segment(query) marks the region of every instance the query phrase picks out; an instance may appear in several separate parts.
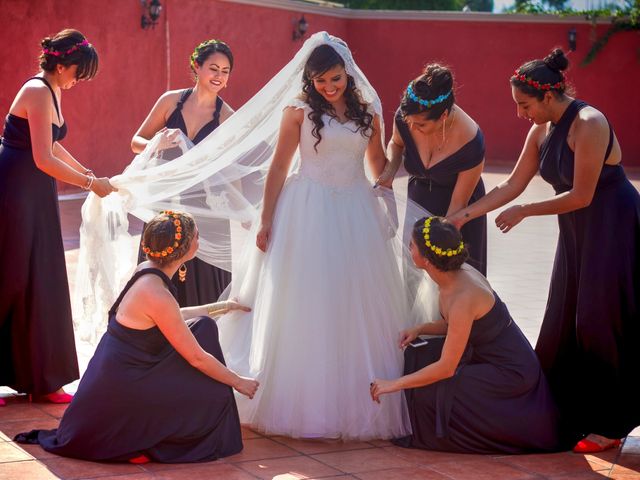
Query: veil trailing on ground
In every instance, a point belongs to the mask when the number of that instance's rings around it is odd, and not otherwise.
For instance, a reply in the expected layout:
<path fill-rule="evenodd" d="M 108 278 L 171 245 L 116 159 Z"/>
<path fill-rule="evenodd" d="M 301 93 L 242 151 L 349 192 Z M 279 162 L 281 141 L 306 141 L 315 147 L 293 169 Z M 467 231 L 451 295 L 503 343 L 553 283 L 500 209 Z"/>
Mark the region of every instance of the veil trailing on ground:
<path fill-rule="evenodd" d="M 381 103 L 375 90 L 355 63 L 344 41 L 323 32 L 312 35 L 288 64 L 281 70 L 252 98 L 205 139 L 195 146 L 183 135 L 173 151 L 159 150 L 159 136 L 155 137 L 121 174 L 112 178 L 112 183 L 119 191 L 102 199 L 91 193 L 83 205 L 76 287 L 73 298 L 74 323 L 79 339 L 95 344 L 106 330 L 107 312 L 135 268 L 138 248 L 137 239 L 129 234 L 128 213 L 146 222 L 161 210 L 170 209 L 187 211 L 194 216 L 200 232 L 200 247 L 197 258 L 234 273 L 230 295 L 239 296 L 242 280 L 249 269 L 254 268 L 255 238 L 265 179 L 275 148 L 283 110 L 301 93 L 303 68 L 311 52 L 320 45 L 329 44 L 344 60 L 347 73 L 352 76 L 363 101 L 382 119 Z M 397 225 L 409 224 L 428 213 L 401 196 L 380 187 L 377 191 L 381 205 L 387 216 L 390 237 L 409 238 Z M 413 306 L 415 315 L 423 321 L 433 315 L 432 311 L 424 312 L 433 302 L 415 302 L 416 298 L 434 298 L 432 294 L 424 295 L 421 289 L 433 289 L 424 281 L 425 275 L 411 267 L 410 257 L 400 241 L 395 243 L 399 262 L 408 284 L 409 300 Z M 300 156 L 296 152 L 290 171 L 297 171 Z"/>

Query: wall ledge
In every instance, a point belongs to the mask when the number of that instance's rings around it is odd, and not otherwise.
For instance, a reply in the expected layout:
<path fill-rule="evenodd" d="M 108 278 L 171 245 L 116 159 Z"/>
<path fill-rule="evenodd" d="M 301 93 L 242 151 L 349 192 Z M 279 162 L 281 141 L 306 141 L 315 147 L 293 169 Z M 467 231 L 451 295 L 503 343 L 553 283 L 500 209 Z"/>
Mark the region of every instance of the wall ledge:
<path fill-rule="evenodd" d="M 480 12 L 434 11 L 390 10 L 358 10 L 335 6 L 329 2 L 316 2 L 297 0 L 218 0 L 224 2 L 250 5 L 259 7 L 286 10 L 303 14 L 314 14 L 338 18 L 363 20 L 370 19 L 374 20 L 423 21 L 485 22 L 508 23 L 535 23 L 560 24 L 593 23 L 582 16 L 578 15 L 562 17 L 549 14 L 515 14 Z M 601 24 L 610 24 L 611 18 L 599 18 L 596 23 Z"/>

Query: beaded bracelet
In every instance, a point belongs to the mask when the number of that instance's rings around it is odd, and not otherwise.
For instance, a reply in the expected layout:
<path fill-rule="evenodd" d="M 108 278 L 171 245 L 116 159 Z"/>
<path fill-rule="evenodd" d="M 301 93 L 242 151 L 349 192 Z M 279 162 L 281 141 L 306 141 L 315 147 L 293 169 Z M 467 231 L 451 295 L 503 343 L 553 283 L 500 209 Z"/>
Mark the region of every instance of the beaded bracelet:
<path fill-rule="evenodd" d="M 95 173 L 90 169 L 86 169 L 84 172 L 85 175 L 95 177 Z"/>

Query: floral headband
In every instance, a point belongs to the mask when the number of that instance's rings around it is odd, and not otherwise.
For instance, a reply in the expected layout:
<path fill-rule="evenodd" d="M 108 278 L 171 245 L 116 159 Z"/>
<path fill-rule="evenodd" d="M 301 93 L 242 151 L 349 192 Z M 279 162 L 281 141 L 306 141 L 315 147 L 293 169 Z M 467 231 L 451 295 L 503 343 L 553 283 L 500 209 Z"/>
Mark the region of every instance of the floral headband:
<path fill-rule="evenodd" d="M 199 54 L 200 50 L 214 44 L 219 44 L 224 45 L 228 47 L 226 43 L 220 40 L 215 39 L 211 39 L 203 42 L 196 47 L 190 58 L 190 62 L 193 68 L 197 66 L 196 59 Z"/>
<path fill-rule="evenodd" d="M 74 45 L 65 52 L 58 51 L 51 49 L 44 48 L 42 53 L 58 57 L 62 57 L 67 56 L 79 49 L 81 47 L 86 46 L 90 47 L 92 46 L 85 38 L 84 40 Z"/>
<path fill-rule="evenodd" d="M 459 254 L 463 251 L 464 247 L 464 243 L 462 240 L 459 245 L 456 249 L 447 248 L 449 249 L 444 249 L 433 244 L 430 240 L 430 224 L 434 217 L 430 217 L 425 219 L 423 231 L 424 240 L 426 246 L 432 250 L 436 255 L 441 256 L 446 256 L 451 257 Z"/>
<path fill-rule="evenodd" d="M 175 231 L 174 240 L 173 244 L 160 251 L 153 251 L 147 246 L 142 243 L 142 249 L 145 254 L 151 257 L 166 257 L 171 254 L 179 247 L 182 236 L 182 225 L 180 220 L 180 216 L 178 213 L 168 210 L 160 212 L 160 214 L 165 214 L 173 218 L 173 223 L 175 227 Z"/>
<path fill-rule="evenodd" d="M 526 75 L 517 70 L 516 70 L 510 80 L 516 80 L 523 83 L 528 85 L 536 89 L 541 91 L 558 90 L 558 91 L 564 89 L 565 87 L 564 79 L 558 82 L 553 84 L 549 83 L 541 83 Z"/>
<path fill-rule="evenodd" d="M 413 82 L 411 82 L 407 88 L 406 94 L 411 100 L 424 106 L 428 108 L 434 105 L 441 103 L 447 99 L 451 94 L 452 90 L 435 98 L 430 100 L 422 99 L 416 95 L 413 89 Z"/>

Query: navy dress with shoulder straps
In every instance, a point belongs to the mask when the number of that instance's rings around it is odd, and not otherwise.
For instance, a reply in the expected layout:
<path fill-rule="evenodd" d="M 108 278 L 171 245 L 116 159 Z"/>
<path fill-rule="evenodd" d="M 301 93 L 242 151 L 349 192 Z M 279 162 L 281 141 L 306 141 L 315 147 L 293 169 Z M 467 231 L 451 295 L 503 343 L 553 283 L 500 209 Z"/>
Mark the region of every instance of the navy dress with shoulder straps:
<path fill-rule="evenodd" d="M 143 330 L 129 328 L 117 322 L 116 315 L 120 303 L 133 284 L 143 275 L 158 275 L 175 297 L 175 288 L 163 272 L 153 267 L 137 271 L 127 284 L 110 310 L 108 328 L 101 340 L 81 380 L 76 394 L 61 420 L 59 427 L 53 430 L 36 430 L 18 435 L 15 440 L 22 443 L 39 443 L 45 450 L 58 455 L 94 461 L 125 461 L 143 454 L 156 462 L 176 463 L 210 461 L 240 452 L 243 447 L 238 413 L 232 388 L 209 377 L 190 365 L 172 346 L 157 326 Z M 200 317 L 186 322 L 201 347 L 224 364 L 215 321 L 208 317 Z"/>
<path fill-rule="evenodd" d="M 635 391 L 640 375 L 640 357 L 637 351 L 640 344 L 640 195 L 627 178 L 622 166 L 604 164 L 613 146 L 614 132 L 610 129 L 610 139 L 592 201 L 587 207 L 558 215 L 559 235 L 546 310 L 537 343 L 536 350 L 563 415 L 563 429 L 569 444 L 592 432 L 611 438 L 622 438 L 640 423 L 640 412 Z M 552 127 L 540 148 L 540 172 L 543 179 L 552 185 L 557 195 L 572 189 L 575 164 L 574 153 L 566 142 L 570 127 L 581 109 L 588 106 L 584 101 L 573 100 L 557 124 Z"/>
<path fill-rule="evenodd" d="M 216 301 L 231 281 L 231 273 L 196 258 L 185 263 L 188 271 L 184 282 L 180 281 L 177 274 L 171 280 L 177 289 L 177 299 L 181 307 L 196 306 Z M 167 120 L 165 127 L 179 129 L 188 136 L 187 128 L 182 113 L 183 104 L 192 93 L 194 89 L 190 88 L 183 91 L 175 109 Z M 215 109 L 212 120 L 203 126 L 196 134 L 192 141 L 196 145 L 205 138 L 219 126 L 221 109 L 223 105 L 223 100 L 217 96 Z M 163 158 L 167 160 L 178 155 L 180 151 L 173 152 L 169 150 L 163 152 Z M 146 261 L 146 257 L 140 248 L 138 262 Z M 225 226 L 228 230 L 228 221 Z"/>
<path fill-rule="evenodd" d="M 9 386 L 17 391 L 38 394 L 48 394 L 79 378 L 64 248 L 62 237 L 56 180 L 38 168 L 33 158 L 29 120 L 9 113 L 6 118 L 0 148 L 0 369 L 0 386 Z M 67 126 L 52 124 L 52 142 L 63 140 L 67 132 Z M 60 114 L 56 96 L 47 81 L 41 77 L 32 77 L 49 87 L 59 122 Z"/>

